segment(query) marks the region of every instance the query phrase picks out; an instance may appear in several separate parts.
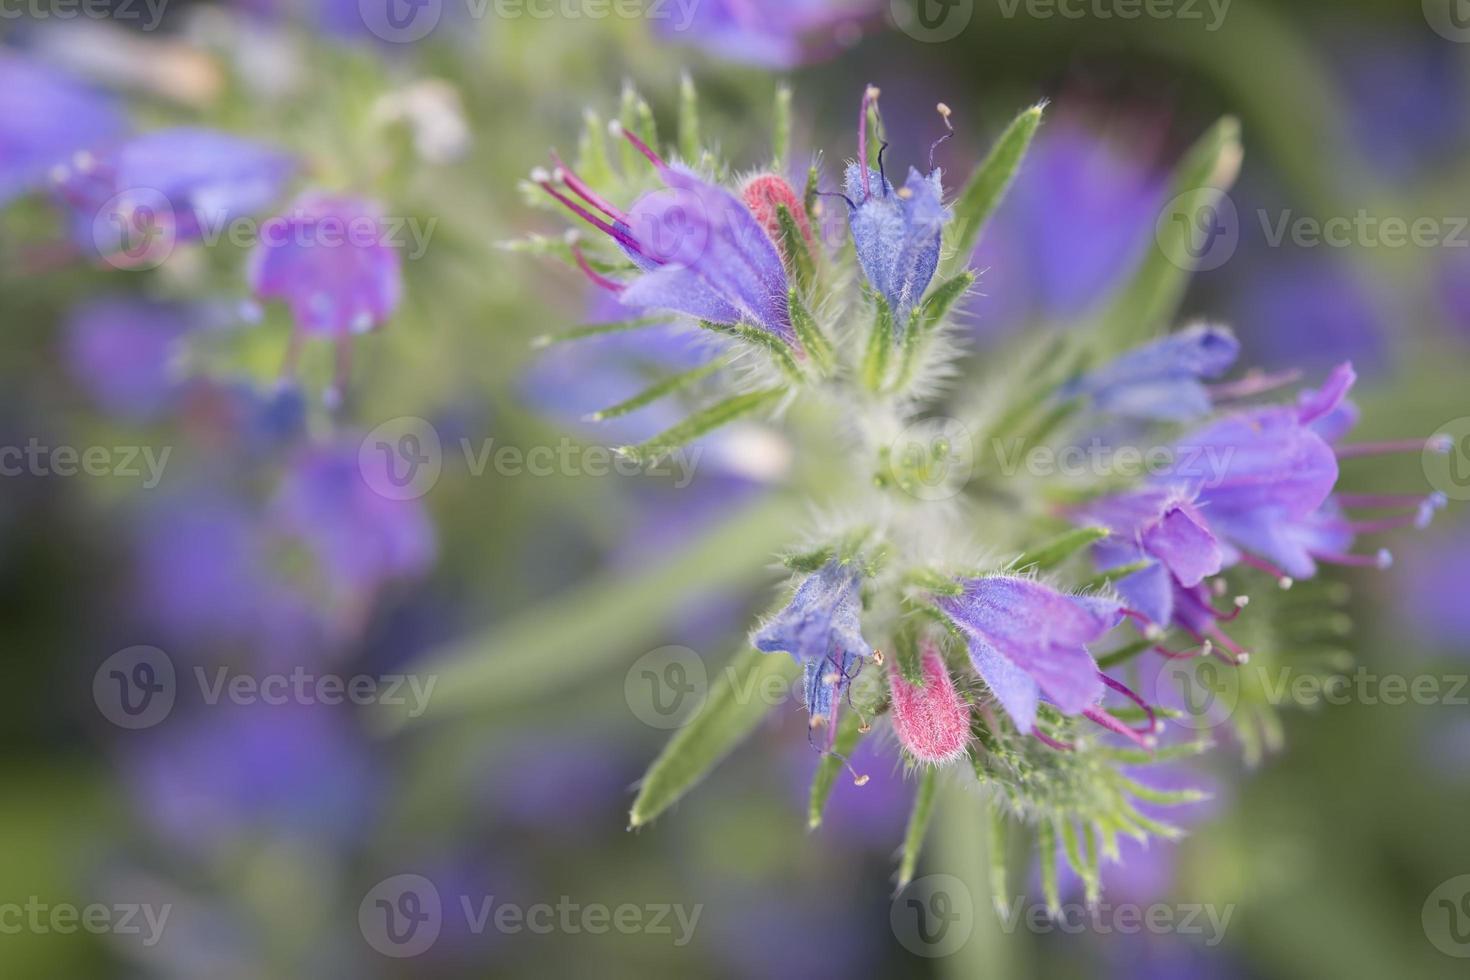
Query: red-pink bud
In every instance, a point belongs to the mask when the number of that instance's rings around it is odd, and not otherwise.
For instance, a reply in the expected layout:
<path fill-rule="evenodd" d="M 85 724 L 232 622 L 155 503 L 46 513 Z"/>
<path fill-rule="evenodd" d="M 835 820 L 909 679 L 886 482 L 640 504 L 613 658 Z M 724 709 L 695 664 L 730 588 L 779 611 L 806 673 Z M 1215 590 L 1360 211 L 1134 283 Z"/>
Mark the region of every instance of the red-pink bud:
<path fill-rule="evenodd" d="M 901 744 L 916 760 L 936 764 L 950 761 L 962 755 L 970 738 L 970 719 L 968 706 L 959 694 L 938 650 L 931 644 L 925 644 L 922 654 L 922 670 L 926 686 L 918 687 L 905 681 L 895 661 L 890 669 L 893 725 Z"/>
<path fill-rule="evenodd" d="M 782 177 L 772 174 L 762 174 L 751 179 L 746 183 L 742 192 L 743 201 L 772 240 L 780 246 L 782 242 L 782 234 L 777 213 L 778 206 L 785 206 L 791 214 L 802 236 L 809 245 L 812 240 L 812 232 L 806 212 L 790 184 Z"/>

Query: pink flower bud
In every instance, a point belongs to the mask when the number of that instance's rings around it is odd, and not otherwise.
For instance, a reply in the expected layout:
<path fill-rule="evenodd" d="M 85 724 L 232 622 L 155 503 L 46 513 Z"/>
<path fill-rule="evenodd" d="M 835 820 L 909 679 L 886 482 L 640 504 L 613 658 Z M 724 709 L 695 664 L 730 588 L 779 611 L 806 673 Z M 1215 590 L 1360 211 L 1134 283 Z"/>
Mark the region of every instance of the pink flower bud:
<path fill-rule="evenodd" d="M 918 761 L 937 764 L 951 761 L 962 755 L 970 738 L 970 719 L 968 706 L 959 694 L 939 652 L 932 644 L 926 644 L 922 652 L 923 687 L 914 686 L 904 679 L 896 662 L 890 667 L 893 725 L 901 744 Z"/>

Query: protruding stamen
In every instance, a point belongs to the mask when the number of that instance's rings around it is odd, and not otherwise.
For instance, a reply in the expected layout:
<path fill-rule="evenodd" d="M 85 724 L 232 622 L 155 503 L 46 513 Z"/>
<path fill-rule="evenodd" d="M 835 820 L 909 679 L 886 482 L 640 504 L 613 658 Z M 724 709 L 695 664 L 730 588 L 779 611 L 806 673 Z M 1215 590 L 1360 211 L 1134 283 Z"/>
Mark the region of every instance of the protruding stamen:
<path fill-rule="evenodd" d="M 627 130 L 618 120 L 614 120 L 609 123 L 609 132 L 615 139 L 620 138 L 626 139 L 630 144 L 650 161 L 656 168 L 663 169 L 667 167 L 666 162 L 635 134 Z"/>
<path fill-rule="evenodd" d="M 1312 553 L 1313 557 L 1320 561 L 1343 566 L 1376 568 L 1385 571 L 1393 565 L 1392 553 L 1387 548 L 1381 548 L 1373 555 L 1366 555 L 1350 553 Z"/>
<path fill-rule="evenodd" d="M 1144 711 L 1148 719 L 1146 727 L 1137 730 L 1141 733 L 1148 734 L 1158 733 L 1162 726 L 1152 707 L 1126 685 L 1100 672 L 1099 676 L 1107 687 L 1127 698 Z"/>
<path fill-rule="evenodd" d="M 1088 708 L 1083 712 L 1083 716 L 1109 731 L 1127 738 L 1144 749 L 1151 750 L 1156 747 L 1157 739 L 1151 732 L 1143 733 L 1123 723 L 1109 714 L 1096 708 Z"/>
<path fill-rule="evenodd" d="M 1282 589 L 1290 588 L 1293 580 L 1281 569 L 1269 562 L 1249 553 L 1242 553 L 1240 559 L 1242 563 L 1259 570 L 1275 578 Z"/>
<path fill-rule="evenodd" d="M 1214 648 L 1212 642 L 1207 638 L 1202 641 L 1200 648 L 1183 651 L 1174 651 L 1157 644 L 1153 649 L 1168 659 L 1178 660 L 1209 656 Z"/>
<path fill-rule="evenodd" d="M 570 210 L 585 221 L 611 237 L 638 255 L 645 255 L 637 241 L 627 232 L 592 213 L 580 204 L 557 189 L 552 182 L 552 175 L 540 167 L 531 172 L 531 180 Z"/>
<path fill-rule="evenodd" d="M 881 191 L 883 196 L 886 196 L 889 183 L 886 177 L 886 173 L 884 165 L 883 156 L 889 145 L 888 141 L 884 140 L 881 144 L 879 149 L 877 162 L 880 175 Z"/>
<path fill-rule="evenodd" d="M 1301 379 L 1302 371 L 1294 369 L 1272 374 L 1256 369 L 1249 372 L 1241 378 L 1234 381 L 1207 386 L 1206 390 L 1213 402 L 1241 399 L 1268 392 L 1295 383 Z"/>
<path fill-rule="evenodd" d="M 554 182 L 563 183 L 582 198 L 616 222 L 628 223 L 628 216 L 600 195 L 582 180 L 570 167 L 566 166 L 554 151 L 551 155 L 556 167 L 552 177 Z"/>
<path fill-rule="evenodd" d="M 941 102 L 936 105 L 936 111 L 940 114 L 947 131 L 931 144 L 929 155 L 929 172 L 933 172 L 935 168 L 934 156 L 939 146 L 951 138 L 954 132 L 954 127 L 951 122 L 952 110 L 945 103 Z"/>
<path fill-rule="evenodd" d="M 625 287 L 621 284 L 599 273 L 590 266 L 579 244 L 572 242 L 571 247 L 572 254 L 579 268 L 589 280 L 602 289 L 615 293 L 620 293 Z"/>
<path fill-rule="evenodd" d="M 858 138 L 858 161 L 864 200 L 871 196 L 867 148 L 867 122 L 870 105 L 875 107 L 881 91 L 870 83 L 865 90 L 860 106 L 860 112 Z"/>
<path fill-rule="evenodd" d="M 1427 451 L 1442 454 L 1448 453 L 1452 447 L 1452 441 L 1449 436 L 1441 434 L 1425 440 L 1393 440 L 1348 444 L 1335 447 L 1335 453 L 1339 459 L 1365 457 L 1401 453 L 1421 453 Z"/>
<path fill-rule="evenodd" d="M 1161 639 L 1165 632 L 1162 627 L 1140 611 L 1124 607 L 1120 611 L 1125 615 L 1137 621 L 1141 625 L 1144 638 L 1155 641 Z"/>
<path fill-rule="evenodd" d="M 1045 745 L 1050 748 L 1056 751 L 1072 751 L 1075 747 L 1073 743 L 1062 742 L 1051 737 L 1042 732 L 1039 728 L 1033 727 L 1031 734 Z"/>
<path fill-rule="evenodd" d="M 1239 666 L 1248 662 L 1250 654 L 1242 648 L 1222 630 L 1217 626 L 1213 626 L 1210 631 L 1215 640 L 1225 652 L 1218 649 L 1212 650 L 1213 654 L 1224 663 L 1234 666 Z"/>

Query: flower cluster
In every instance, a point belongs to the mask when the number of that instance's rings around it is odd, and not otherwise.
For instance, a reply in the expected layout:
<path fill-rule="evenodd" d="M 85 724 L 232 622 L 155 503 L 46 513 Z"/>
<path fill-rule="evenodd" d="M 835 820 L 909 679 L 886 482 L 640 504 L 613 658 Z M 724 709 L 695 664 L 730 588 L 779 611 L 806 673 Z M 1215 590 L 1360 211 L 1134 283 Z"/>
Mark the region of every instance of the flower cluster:
<path fill-rule="evenodd" d="M 934 159 L 954 130 L 947 105 L 925 171 L 910 167 L 901 186 L 889 179 L 879 89 L 869 85 L 861 96 L 853 159 L 842 168 L 842 191 L 831 190 L 819 156 L 803 169 L 789 162 L 782 116 L 771 161 L 737 184 L 693 134 L 680 133 L 681 159 L 668 163 L 652 134 L 614 123 L 610 133 L 650 164 L 661 186 L 606 166 L 605 134 L 589 128 L 581 162 L 532 171 L 531 185 L 601 235 L 536 240 L 531 247 L 561 256 L 635 316 L 566 336 L 680 329 L 717 339 L 722 358 L 698 370 L 699 389 L 673 374 L 624 404 L 694 400 L 715 379 L 726 395 L 624 452 L 641 457 L 664 453 L 738 419 L 781 411 L 837 431 L 852 469 L 849 494 L 787 563 L 797 573 L 791 595 L 750 636 L 755 651 L 789 655 L 800 668 L 811 744 L 836 764 L 881 722 L 927 787 L 935 771 L 964 759 L 1010 813 L 1037 827 L 1044 855 L 1055 833 L 1100 835 L 1107 855 L 1119 830 L 1141 837 L 1174 831 L 1134 808 L 1137 785 L 1120 768 L 1149 762 L 1164 739 L 1173 707 L 1157 705 L 1123 678 L 1152 650 L 1164 658 L 1212 658 L 1237 666 L 1251 655 L 1222 626 L 1242 614 L 1262 572 L 1282 587 L 1320 574 L 1322 566 L 1387 566 L 1387 552 L 1355 553 L 1356 538 L 1428 520 L 1442 496 L 1364 497 L 1339 490 L 1340 458 L 1426 447 L 1423 441 L 1355 445 L 1342 441 L 1358 412 L 1347 399 L 1355 377 L 1346 363 L 1286 405 L 1261 401 L 1298 377 L 1250 372 L 1228 381 L 1242 347 L 1227 327 L 1202 323 L 1132 346 L 1099 338 L 1064 338 L 1028 366 L 1024 347 L 996 366 L 999 397 L 980 410 L 949 382 L 958 346 L 951 314 L 977 279 L 963 264 L 1037 128 L 1040 107 L 1022 114 L 966 184 L 951 187 Z M 930 476 L 960 457 L 970 460 L 979 434 L 1020 438 L 1025 443 L 1165 438 L 1170 463 L 1144 477 L 1062 486 L 967 469 L 956 486 Z M 632 813 L 635 825 L 652 818 L 688 785 L 664 788 L 666 772 L 690 767 L 678 738 L 657 763 Z M 967 415 L 914 452 L 902 433 L 940 431 L 927 418 L 939 409 Z M 1076 871 L 1090 884 L 1097 882 L 1097 855 L 1091 847 Z M 1350 519 L 1349 508 L 1393 509 L 1375 521 Z M 812 789 L 818 815 L 832 777 L 820 775 Z M 604 173 L 609 186 L 597 188 L 579 174 L 591 164 Z M 1189 802 L 1197 796 L 1159 791 L 1150 802 Z M 714 742 L 726 737 L 713 711 L 704 735 Z M 846 236 L 823 235 L 834 217 L 845 218 Z M 1189 639 L 1182 651 L 1166 641 L 1174 629 Z"/>

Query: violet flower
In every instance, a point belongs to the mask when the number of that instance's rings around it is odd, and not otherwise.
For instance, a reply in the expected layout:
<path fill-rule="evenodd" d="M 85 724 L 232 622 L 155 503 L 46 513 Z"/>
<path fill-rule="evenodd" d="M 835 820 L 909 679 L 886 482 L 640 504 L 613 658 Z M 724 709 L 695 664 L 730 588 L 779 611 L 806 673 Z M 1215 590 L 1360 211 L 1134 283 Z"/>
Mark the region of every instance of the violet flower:
<path fill-rule="evenodd" d="M 729 191 L 701 180 L 684 165 L 666 163 L 636 135 L 613 123 L 613 133 L 622 135 L 652 163 L 666 188 L 641 196 L 626 213 L 601 196 L 558 160 L 554 171 L 536 169 L 530 178 L 579 217 L 611 238 L 643 274 L 624 284 L 595 271 L 575 245 L 573 250 L 584 273 L 598 286 L 616 294 L 623 305 L 642 311 L 671 311 L 725 326 L 748 324 L 770 332 L 795 347 L 796 341 L 790 318 L 787 274 L 777 247 L 745 204 Z"/>
<path fill-rule="evenodd" d="M 718 57 L 771 69 L 788 69 L 830 56 L 837 51 L 845 39 L 856 41 L 862 30 L 862 22 L 873 14 L 876 4 L 869 0 L 790 0 L 705 0 L 692 6 L 688 13 L 675 15 L 671 6 L 669 16 L 655 20 L 657 33 L 672 41 L 686 40 Z"/>
<path fill-rule="evenodd" d="M 77 307 L 69 316 L 66 351 L 68 364 L 74 377 L 86 388 L 95 402 L 111 415 L 133 421 L 146 421 L 155 418 L 170 406 L 178 392 L 178 379 L 174 374 L 182 340 L 190 327 L 188 307 L 120 296 L 93 299 Z"/>
<path fill-rule="evenodd" d="M 112 99 L 47 66 L 12 53 L 0 53 L 0 206 L 42 185 L 54 167 L 66 165 L 79 153 L 97 151 L 124 133 L 126 121 Z"/>
<path fill-rule="evenodd" d="M 1104 526 L 1112 533 L 1094 546 L 1094 560 L 1103 571 L 1147 560 L 1152 564 L 1123 577 L 1114 584 L 1118 592 L 1146 624 L 1160 627 L 1176 624 L 1201 634 L 1221 615 L 1214 611 L 1204 579 L 1218 573 L 1223 565 L 1223 550 L 1191 497 L 1174 486 L 1147 487 L 1097 500 L 1078 510 L 1074 516 L 1078 523 Z"/>
<path fill-rule="evenodd" d="M 1219 377 L 1231 368 L 1241 346 L 1227 327 L 1199 323 L 1134 349 L 1066 384 L 1059 393 L 1065 398 L 1086 397 L 1097 410 L 1116 415 L 1169 422 L 1187 422 L 1208 415 L 1212 408 L 1210 393 L 1200 379 Z"/>
<path fill-rule="evenodd" d="M 1036 581 L 1004 574 L 959 580 L 960 594 L 936 596 L 933 603 L 966 638 L 973 665 L 1021 733 L 1035 733 L 1045 742 L 1057 746 L 1035 728 L 1039 704 L 1044 699 L 1066 715 L 1080 715 L 1143 744 L 1150 744 L 1157 724 L 1152 720 L 1143 732 L 1126 727 L 1096 706 L 1109 687 L 1146 707 L 1136 695 L 1100 672 L 1088 648 L 1123 619 L 1118 603 L 1096 597 L 1063 594 Z"/>
<path fill-rule="evenodd" d="M 787 606 L 753 635 L 752 644 L 762 652 L 787 652 L 803 667 L 805 698 L 813 729 L 826 725 L 826 746 L 833 742 L 839 704 L 873 650 L 861 634 L 861 577 L 856 569 L 831 560 L 802 583 Z"/>
<path fill-rule="evenodd" d="M 167 236 L 172 245 L 223 232 L 229 221 L 268 208 L 279 196 L 297 166 L 289 155 L 271 146 L 227 133 L 202 128 L 173 128 L 137 136 L 101 152 L 83 156 L 56 173 L 57 192 L 73 211 L 75 237 L 85 247 L 97 247 L 105 256 L 129 246 L 132 234 L 152 233 Z"/>
<path fill-rule="evenodd" d="M 846 166 L 845 183 L 850 228 L 859 263 L 869 284 L 883 297 L 892 312 L 896 329 L 903 330 L 937 270 L 943 227 L 953 216 L 943 203 L 942 172 L 934 166 L 931 148 L 928 174 L 923 176 L 911 166 L 903 188 L 897 190 L 885 175 L 880 149 L 877 171 L 867 167 L 867 122 L 870 107 L 876 107 L 880 89 L 869 85 L 860 104 L 858 135 L 858 159 Z M 948 128 L 949 109 L 942 104 L 938 108 Z M 947 132 L 933 147 L 948 137 Z"/>

